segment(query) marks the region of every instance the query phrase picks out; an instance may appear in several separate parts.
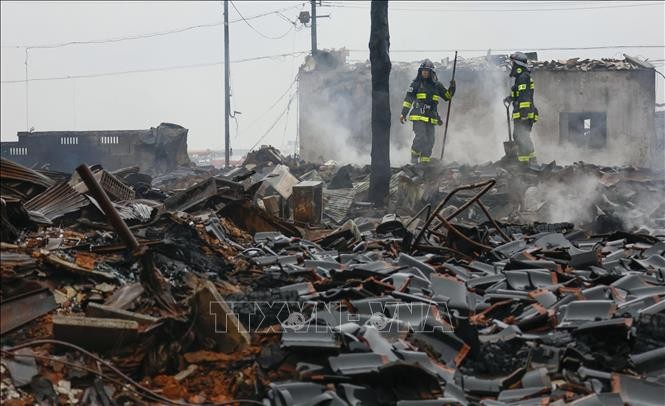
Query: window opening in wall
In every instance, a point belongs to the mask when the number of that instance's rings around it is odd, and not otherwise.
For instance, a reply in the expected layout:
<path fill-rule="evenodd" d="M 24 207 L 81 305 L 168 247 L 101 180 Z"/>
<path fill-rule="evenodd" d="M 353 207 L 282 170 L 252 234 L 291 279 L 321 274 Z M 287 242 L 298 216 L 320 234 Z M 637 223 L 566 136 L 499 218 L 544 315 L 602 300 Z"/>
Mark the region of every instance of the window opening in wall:
<path fill-rule="evenodd" d="M 28 154 L 28 148 L 26 147 L 10 147 L 9 151 L 10 155 L 15 156 L 24 156 Z"/>
<path fill-rule="evenodd" d="M 105 144 L 118 144 L 119 142 L 119 137 L 117 136 L 104 136 L 100 137 L 100 143 Z"/>
<path fill-rule="evenodd" d="M 561 142 L 568 142 L 580 147 L 599 149 L 605 148 L 607 143 L 607 127 L 606 112 L 562 112 L 560 115 L 560 138 Z"/>
<path fill-rule="evenodd" d="M 61 145 L 76 145 L 80 142 L 78 142 L 78 137 L 60 137 L 60 141 Z"/>

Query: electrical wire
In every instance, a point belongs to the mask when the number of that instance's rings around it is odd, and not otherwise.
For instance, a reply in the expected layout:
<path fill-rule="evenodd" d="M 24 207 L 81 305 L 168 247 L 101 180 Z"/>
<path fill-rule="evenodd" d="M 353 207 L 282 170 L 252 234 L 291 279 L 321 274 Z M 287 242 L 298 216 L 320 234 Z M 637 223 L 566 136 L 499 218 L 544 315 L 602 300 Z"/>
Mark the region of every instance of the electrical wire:
<path fill-rule="evenodd" d="M 553 6 L 570 5 L 571 1 L 564 0 L 564 1 L 483 1 L 475 1 L 472 3 L 479 5 L 494 7 L 494 6 L 503 7 L 543 6 L 544 5 Z M 407 4 L 410 6 L 420 6 L 434 8 L 454 8 L 459 7 L 464 8 L 468 8 L 470 2 L 466 1 L 424 1 L 402 0 L 391 1 L 391 4 L 402 6 Z M 611 4 L 615 1 L 575 1 L 574 5 L 605 4 Z M 350 1 L 321 1 L 323 7 L 332 4 L 338 4 L 343 5 L 357 3 Z M 639 3 L 635 1 L 631 3 Z"/>
<path fill-rule="evenodd" d="M 191 26 L 165 31 L 121 37 L 97 40 L 77 41 L 62 43 L 43 45 L 23 46 L 25 45 L 3 46 L 3 48 L 17 48 L 40 49 L 50 49 L 64 47 L 74 45 L 81 45 L 98 44 L 111 43 L 149 38 L 179 33 L 195 29 L 218 26 L 222 25 L 224 22 L 215 22 L 217 23 L 202 24 Z"/>
<path fill-rule="evenodd" d="M 612 5 L 592 7 L 591 6 L 579 7 L 546 8 L 524 9 L 484 9 L 480 8 L 472 9 L 421 8 L 415 7 L 401 8 L 398 6 L 389 8 L 390 11 L 412 11 L 423 12 L 421 11 L 455 13 L 455 12 L 466 13 L 473 12 L 471 13 L 484 12 L 494 13 L 513 12 L 533 12 L 556 11 L 567 11 L 611 9 L 656 6 L 661 6 L 663 3 L 658 3 L 619 5 Z M 341 3 L 325 5 L 328 7 L 337 8 L 362 9 L 368 9 L 372 6 L 364 4 Z"/>
<path fill-rule="evenodd" d="M 74 41 L 53 44 L 31 45 L 2 45 L 1 48 L 18 48 L 41 49 L 47 49 L 64 47 L 74 45 L 85 45 L 111 43 L 126 41 L 143 39 L 179 33 L 195 29 L 219 26 L 223 26 L 223 21 L 213 23 L 201 24 L 183 27 L 163 31 L 141 34 L 137 34 L 126 36 L 92 40 Z M 279 13 L 300 7 L 302 5 L 296 5 L 289 7 L 280 9 L 248 17 L 245 17 L 229 21 L 229 24 L 244 21 L 250 20 L 270 15 Z"/>
<path fill-rule="evenodd" d="M 261 32 L 248 22 L 243 16 L 238 9 L 233 1 L 230 1 L 230 3 L 235 10 L 244 22 L 254 31 L 261 36 L 267 39 L 271 39 L 275 40 L 283 38 L 292 30 L 294 29 L 294 26 L 292 26 L 283 34 L 279 36 L 275 37 L 269 36 Z"/>
<path fill-rule="evenodd" d="M 111 382 L 122 387 L 126 386 L 126 382 L 116 379 L 106 375 L 102 372 L 94 369 L 82 364 L 76 363 L 50 356 L 46 356 L 34 354 L 18 354 L 5 350 L 0 350 L 3 355 L 9 355 L 15 357 L 15 358 L 26 357 L 37 359 L 45 361 L 50 361 L 62 364 L 77 369 L 83 370 L 96 375 L 103 379 Z M 143 394 L 137 392 L 138 395 L 153 401 L 160 401 L 160 399 L 147 392 Z"/>
<path fill-rule="evenodd" d="M 643 48 L 650 49 L 661 48 L 665 48 L 665 45 L 614 45 L 610 46 L 600 46 L 578 47 L 558 47 L 536 48 L 524 47 L 502 48 L 490 48 L 492 47 L 481 49 L 443 49 L 401 50 L 390 50 L 391 53 L 403 53 L 436 52 L 452 52 L 456 51 L 463 52 L 487 52 L 488 50 L 495 51 L 512 51 L 516 49 L 519 49 L 535 51 L 546 51 L 569 50 L 588 50 L 611 49 L 624 49 L 628 48 L 632 49 Z M 346 49 L 350 52 L 368 52 L 368 50 L 352 49 Z"/>
<path fill-rule="evenodd" d="M 290 109 L 291 104 L 295 97 L 297 93 L 298 92 L 294 92 L 289 99 L 289 101 L 286 107 L 278 117 L 273 123 L 266 131 L 256 142 L 250 149 L 250 151 L 254 150 L 254 149 L 272 130 L 278 123 L 285 114 L 287 114 Z"/>
<path fill-rule="evenodd" d="M 245 130 L 246 131 L 252 128 L 264 117 L 286 96 L 297 82 L 299 78 L 298 73 L 294 79 L 289 86 L 263 113 L 259 115 L 259 119 L 252 122 Z"/>
<path fill-rule="evenodd" d="M 217 62 L 172 66 L 168 67 L 141 69 L 122 71 L 118 71 L 94 74 L 71 75 L 55 77 L 33 78 L 28 79 L 27 82 L 40 81 L 45 81 L 62 80 L 84 78 L 91 78 L 139 73 L 166 71 L 205 67 L 221 65 L 225 62 L 219 61 Z M 299 52 L 282 54 L 263 56 L 241 59 L 229 62 L 232 63 L 241 63 L 266 59 L 272 59 L 295 55 L 304 55 L 310 53 L 307 51 L 297 51 Z M 27 79 L 21 79 L 19 80 L 10 80 L 0 81 L 0 83 L 5 84 L 25 83 Z"/>
<path fill-rule="evenodd" d="M 48 344 L 59 345 L 73 349 L 89 357 L 105 366 L 136 388 L 153 398 L 166 403 L 178 406 L 193 406 L 194 404 L 178 401 L 171 400 L 156 393 L 150 389 L 143 386 L 111 364 L 98 356 L 76 345 L 63 341 L 52 339 L 38 339 L 11 347 L 2 349 L 1 353 L 8 353 L 20 357 L 43 357 L 36 354 L 15 354 L 16 351 L 22 348 Z M 255 404 L 263 406 L 262 402 L 246 399 L 235 399 L 215 404 L 218 405 L 226 405 L 234 403 L 244 403 Z M 70 364 L 96 374 L 102 377 L 106 377 L 100 372 L 86 367 L 82 365 Z M 56 361 L 64 364 L 68 361 L 58 359 Z"/>

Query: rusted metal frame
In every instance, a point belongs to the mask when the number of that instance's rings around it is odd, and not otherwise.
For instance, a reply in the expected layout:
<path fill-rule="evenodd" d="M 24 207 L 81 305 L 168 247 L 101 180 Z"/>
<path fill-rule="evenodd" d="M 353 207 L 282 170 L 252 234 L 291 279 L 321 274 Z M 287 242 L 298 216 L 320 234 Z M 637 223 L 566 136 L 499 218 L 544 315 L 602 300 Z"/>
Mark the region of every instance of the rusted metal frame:
<path fill-rule="evenodd" d="M 427 209 L 427 213 L 426 218 L 429 218 L 431 214 L 431 204 L 427 204 L 427 205 L 420 209 L 405 226 L 405 228 L 407 228 Z"/>
<path fill-rule="evenodd" d="M 437 231 L 432 230 L 428 230 L 429 234 L 432 234 L 440 238 L 446 239 L 446 235 Z"/>
<path fill-rule="evenodd" d="M 491 251 L 492 247 L 474 241 L 466 236 L 449 222 L 441 217 L 442 223 L 449 231 L 450 231 L 454 233 L 459 237 L 472 244 L 480 248 L 486 249 Z"/>
<path fill-rule="evenodd" d="M 477 202 L 480 208 L 482 209 L 486 216 L 494 226 L 501 236 L 508 242 L 508 241 L 512 241 L 512 238 L 511 238 L 502 231 L 500 227 L 493 218 L 490 214 L 488 209 L 479 199 Z"/>
<path fill-rule="evenodd" d="M 441 204 L 439 208 L 434 212 L 436 213 L 440 212 L 444 208 L 446 203 L 458 192 L 463 190 L 467 190 L 476 189 L 484 186 L 484 188 L 454 212 L 447 217 L 446 220 L 450 221 L 464 211 L 475 202 L 495 185 L 496 181 L 493 179 L 489 179 L 488 181 L 470 185 L 462 186 L 455 189 L 447 196 Z"/>
<path fill-rule="evenodd" d="M 507 236 L 501 229 L 489 212 L 486 206 L 478 199 L 476 202 L 489 220 L 494 226 L 503 238 L 507 241 L 512 241 L 512 239 Z M 434 231 L 437 230 L 443 226 L 445 220 L 439 214 L 435 214 L 436 218 L 442 223 L 437 225 L 433 228 L 428 230 L 428 234 L 433 234 L 440 237 L 443 235 Z"/>
<path fill-rule="evenodd" d="M 414 247 L 418 246 L 426 232 L 431 234 L 430 226 L 435 219 L 444 220 L 439 214 L 451 198 L 460 191 L 476 189 L 482 187 L 483 189 L 465 203 L 448 217 L 446 223 L 451 226 L 448 222 L 465 210 L 472 204 L 493 187 L 496 183 L 495 179 L 490 179 L 484 182 L 457 187 L 452 191 L 446 197 L 436 208 L 431 216 L 427 220 L 425 224 L 414 240 Z M 434 230 L 434 231 L 441 227 L 441 225 L 437 225 Z M 459 234 L 461 234 L 458 230 L 454 230 Z M 480 245 L 484 247 L 488 246 Z"/>

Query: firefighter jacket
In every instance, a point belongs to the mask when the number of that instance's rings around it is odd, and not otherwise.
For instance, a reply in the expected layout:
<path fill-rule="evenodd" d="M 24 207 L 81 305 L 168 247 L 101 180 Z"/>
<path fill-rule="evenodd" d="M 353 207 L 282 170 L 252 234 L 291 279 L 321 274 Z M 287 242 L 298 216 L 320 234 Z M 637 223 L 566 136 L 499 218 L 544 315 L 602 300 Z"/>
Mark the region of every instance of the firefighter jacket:
<path fill-rule="evenodd" d="M 526 69 L 518 66 L 515 72 L 515 82 L 511 89 L 512 90 L 511 95 L 513 106 L 513 111 L 512 118 L 515 120 L 528 120 L 532 123 L 538 121 L 538 111 L 534 104 L 533 98 L 535 89 L 534 82 L 530 75 L 530 72 Z"/>
<path fill-rule="evenodd" d="M 440 98 L 448 102 L 452 97 L 451 92 L 447 89 L 438 81 L 415 79 L 411 84 L 407 92 L 403 102 L 402 115 L 406 117 L 410 110 L 411 114 L 407 117 L 412 121 L 421 121 L 435 125 L 441 122 L 437 109 Z"/>

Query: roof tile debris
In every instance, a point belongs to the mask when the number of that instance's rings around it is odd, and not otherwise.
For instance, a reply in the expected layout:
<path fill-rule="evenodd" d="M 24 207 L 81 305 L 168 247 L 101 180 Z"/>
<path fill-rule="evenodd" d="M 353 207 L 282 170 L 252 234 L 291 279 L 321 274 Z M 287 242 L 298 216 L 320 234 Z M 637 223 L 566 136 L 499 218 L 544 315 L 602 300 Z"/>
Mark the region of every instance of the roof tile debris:
<path fill-rule="evenodd" d="M 368 168 L 346 167 L 341 183 L 329 187 L 341 165 L 302 163 L 273 149 L 253 153 L 245 167 L 229 171 L 187 170 L 152 180 L 133 168 L 109 174 L 116 180 L 106 182 L 101 167 L 92 178 L 100 188 L 76 188 L 15 164 L 2 160 L 2 221 L 13 229 L 1 235 L 2 403 L 162 404 L 375 405 L 662 404 L 665 384 L 665 206 L 655 198 L 664 192 L 663 174 L 636 168 L 609 168 L 580 163 L 566 167 L 550 164 L 521 169 L 498 163 L 477 166 L 433 165 L 426 171 L 411 165 L 393 170 L 390 206 L 381 210 L 366 203 Z M 290 185 L 313 179 L 323 181 L 323 194 L 310 194 L 324 208 L 322 223 L 294 224 Z M 582 214 L 577 223 L 543 221 L 554 203 L 546 197 L 554 190 Z M 576 199 L 572 186 L 579 177 L 593 178 L 598 190 L 594 199 Z M 260 208 L 258 202 L 270 196 L 277 200 L 280 218 Z M 537 202 L 525 203 L 525 191 L 533 186 Z M 8 215 L 29 208 L 30 216 Z"/>

